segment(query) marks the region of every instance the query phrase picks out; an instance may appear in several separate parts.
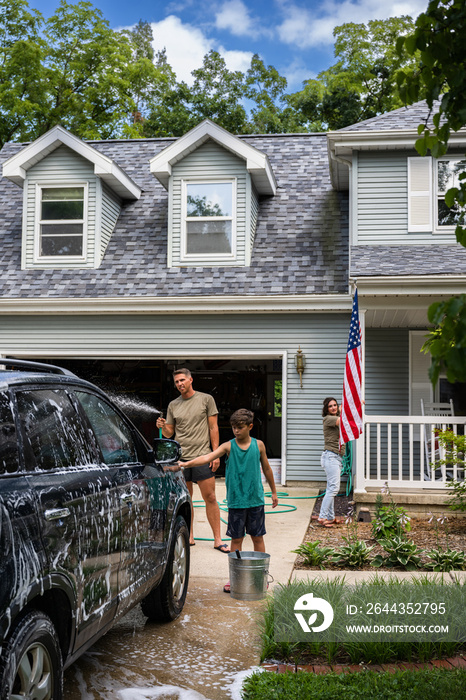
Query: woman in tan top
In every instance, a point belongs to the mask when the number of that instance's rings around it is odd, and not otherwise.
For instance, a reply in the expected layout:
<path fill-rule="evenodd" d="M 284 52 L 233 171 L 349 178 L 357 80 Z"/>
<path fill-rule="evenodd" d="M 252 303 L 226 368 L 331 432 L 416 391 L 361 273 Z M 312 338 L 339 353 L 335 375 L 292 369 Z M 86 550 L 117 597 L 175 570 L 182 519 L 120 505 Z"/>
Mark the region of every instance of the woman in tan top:
<path fill-rule="evenodd" d="M 345 449 L 344 445 L 339 450 L 339 434 L 340 416 L 341 408 L 334 397 L 326 397 L 323 402 L 323 407 L 322 414 L 323 418 L 324 450 L 322 454 L 321 461 L 322 466 L 326 473 L 327 479 L 327 485 L 324 497 L 322 501 L 318 522 L 323 526 L 329 528 L 335 525 L 334 498 L 338 493 L 340 486 L 340 480 L 342 465 L 342 459 Z"/>

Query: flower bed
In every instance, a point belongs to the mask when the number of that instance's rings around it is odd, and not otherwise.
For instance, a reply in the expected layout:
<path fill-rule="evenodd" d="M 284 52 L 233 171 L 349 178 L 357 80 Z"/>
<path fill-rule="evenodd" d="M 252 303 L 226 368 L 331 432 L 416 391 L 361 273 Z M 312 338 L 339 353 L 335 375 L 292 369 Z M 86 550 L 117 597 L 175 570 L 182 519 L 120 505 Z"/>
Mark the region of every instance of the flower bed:
<path fill-rule="evenodd" d="M 374 523 L 355 522 L 352 516 L 342 515 L 342 511 L 350 509 L 348 498 L 338 497 L 335 501 L 336 511 L 344 522 L 329 528 L 323 527 L 312 519 L 303 544 L 309 543 L 307 557 L 302 546 L 295 562 L 295 568 L 302 569 L 318 570 L 323 568 L 337 570 L 354 569 L 378 571 L 402 569 L 427 571 L 432 570 L 464 570 L 466 567 L 464 555 L 466 544 L 466 521 L 451 514 L 436 517 L 432 516 L 425 520 L 408 519 L 400 512 L 401 525 L 398 532 L 386 533 L 380 532 L 376 533 Z M 389 550 L 394 548 L 393 538 L 398 536 L 397 549 L 389 560 Z M 316 503 L 313 513 L 318 514 L 320 507 L 319 499 Z M 322 549 L 325 553 L 320 563 L 318 554 Z M 337 553 L 345 555 L 339 559 Z"/>

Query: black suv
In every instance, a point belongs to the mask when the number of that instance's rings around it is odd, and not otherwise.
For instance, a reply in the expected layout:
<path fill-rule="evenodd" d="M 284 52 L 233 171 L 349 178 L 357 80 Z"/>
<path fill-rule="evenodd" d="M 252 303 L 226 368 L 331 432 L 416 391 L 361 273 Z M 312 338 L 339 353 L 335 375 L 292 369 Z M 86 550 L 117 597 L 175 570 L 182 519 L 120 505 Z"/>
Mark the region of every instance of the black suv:
<path fill-rule="evenodd" d="M 62 698 L 63 670 L 138 602 L 150 620 L 169 621 L 179 616 L 185 601 L 189 575 L 189 529 L 193 507 L 183 477 L 163 468 L 179 460 L 179 444 L 171 440 L 155 440 L 153 450 L 120 409 L 98 388 L 63 369 L 40 363 L 0 358 L 0 384 L 0 691 L 2 699 L 21 697 L 55 700 Z"/>

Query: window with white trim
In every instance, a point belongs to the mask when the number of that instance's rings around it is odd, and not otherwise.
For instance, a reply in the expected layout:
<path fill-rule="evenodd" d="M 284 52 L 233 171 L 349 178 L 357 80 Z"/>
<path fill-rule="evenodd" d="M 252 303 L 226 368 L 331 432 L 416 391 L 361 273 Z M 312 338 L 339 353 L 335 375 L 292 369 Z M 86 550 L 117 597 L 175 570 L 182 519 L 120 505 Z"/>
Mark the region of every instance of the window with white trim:
<path fill-rule="evenodd" d="M 436 224 L 437 228 L 451 227 L 460 224 L 464 225 L 465 221 L 465 209 L 456 205 L 450 209 L 445 202 L 445 194 L 448 189 L 460 186 L 459 174 L 466 172 L 466 160 L 462 159 L 444 158 L 437 160 L 436 195 Z"/>
<path fill-rule="evenodd" d="M 466 172 L 466 160 L 452 156 L 434 159 L 428 157 L 408 157 L 408 232 L 422 232 L 451 233 L 458 223 L 466 224 L 466 213 L 464 208 L 458 207 L 449 208 L 445 202 L 446 191 L 452 187 L 458 187 L 460 182 L 459 176 L 462 172 Z"/>
<path fill-rule="evenodd" d="M 202 181 L 184 180 L 182 188 L 183 206 L 182 245 L 182 258 L 192 260 L 200 259 L 204 260 L 210 256 L 218 258 L 231 258 L 235 255 L 236 237 L 236 184 L 233 180 Z"/>
<path fill-rule="evenodd" d="M 57 186 L 38 186 L 38 200 L 39 214 L 37 224 L 38 228 L 36 238 L 36 260 L 64 258 L 83 259 L 85 255 L 85 236 L 87 209 L 87 185 Z"/>

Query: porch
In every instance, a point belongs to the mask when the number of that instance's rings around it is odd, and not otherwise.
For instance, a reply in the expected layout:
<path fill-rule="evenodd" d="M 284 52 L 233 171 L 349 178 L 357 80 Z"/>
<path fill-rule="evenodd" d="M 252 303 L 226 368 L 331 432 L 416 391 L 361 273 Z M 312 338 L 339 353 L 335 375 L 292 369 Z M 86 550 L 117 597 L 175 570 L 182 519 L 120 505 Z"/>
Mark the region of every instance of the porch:
<path fill-rule="evenodd" d="M 449 428 L 456 434 L 464 434 L 466 417 L 450 416 L 446 417 L 365 415 L 364 419 L 363 432 L 356 443 L 355 462 L 353 469 L 353 490 L 357 516 L 362 508 L 367 508 L 373 515 L 375 501 L 383 486 L 387 484 L 396 503 L 404 507 L 412 517 L 425 517 L 428 512 L 444 512 L 449 499 L 450 490 L 446 487 L 450 480 L 461 480 L 465 478 L 464 470 L 455 463 L 444 465 L 437 464 L 445 457 L 444 450 L 437 440 L 437 431 Z M 384 501 L 389 499 L 385 496 Z"/>

